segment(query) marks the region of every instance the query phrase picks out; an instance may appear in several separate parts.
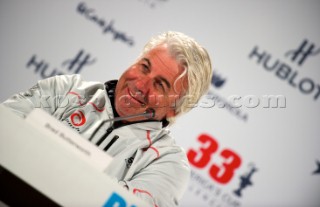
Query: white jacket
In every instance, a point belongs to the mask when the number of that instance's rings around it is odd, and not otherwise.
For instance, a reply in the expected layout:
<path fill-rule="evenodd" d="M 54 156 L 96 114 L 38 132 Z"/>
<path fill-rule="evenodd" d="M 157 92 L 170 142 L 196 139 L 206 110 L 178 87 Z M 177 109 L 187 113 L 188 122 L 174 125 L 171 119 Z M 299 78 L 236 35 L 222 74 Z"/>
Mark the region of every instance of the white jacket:
<path fill-rule="evenodd" d="M 57 76 L 38 81 L 37 85 L 25 92 L 17 94 L 4 102 L 5 106 L 9 107 L 18 114 L 23 117 L 27 115 L 33 108 L 40 107 L 80 133 L 84 138 L 89 140 L 114 158 L 112 162 L 105 172 L 134 194 L 149 202 L 151 206 L 166 207 L 170 207 L 177 206 L 186 188 L 190 173 L 190 169 L 188 163 L 184 150 L 180 147 L 176 145 L 174 140 L 169 134 L 169 130 L 162 127 L 162 123 L 158 121 L 143 122 L 123 126 L 112 130 L 112 123 L 108 122 L 101 126 L 94 136 L 90 137 L 103 120 L 113 118 L 113 112 L 110 100 L 103 84 L 98 82 L 87 82 L 83 81 L 80 75 L 66 75 L 62 76 Z"/>

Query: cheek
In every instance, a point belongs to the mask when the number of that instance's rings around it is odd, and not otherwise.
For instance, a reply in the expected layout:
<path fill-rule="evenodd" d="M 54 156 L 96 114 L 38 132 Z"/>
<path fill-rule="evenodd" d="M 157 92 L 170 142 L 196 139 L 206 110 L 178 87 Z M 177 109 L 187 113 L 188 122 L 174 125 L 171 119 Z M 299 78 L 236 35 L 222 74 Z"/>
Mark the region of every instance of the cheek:
<path fill-rule="evenodd" d="M 125 71 L 126 76 L 127 75 L 133 75 L 137 73 L 138 71 L 138 67 L 135 65 L 134 65 L 130 67 Z"/>
<path fill-rule="evenodd" d="M 127 81 L 134 80 L 138 78 L 139 78 L 139 74 L 140 74 L 138 70 L 134 68 L 131 68 L 129 69 L 123 74 L 119 80 L 120 81 L 124 83 Z"/>
<path fill-rule="evenodd" d="M 127 81 L 134 79 L 134 75 L 135 73 L 131 70 L 129 69 L 123 73 L 119 79 L 118 83 L 117 84 L 117 89 L 116 89 L 118 92 L 124 88 L 126 84 Z"/>

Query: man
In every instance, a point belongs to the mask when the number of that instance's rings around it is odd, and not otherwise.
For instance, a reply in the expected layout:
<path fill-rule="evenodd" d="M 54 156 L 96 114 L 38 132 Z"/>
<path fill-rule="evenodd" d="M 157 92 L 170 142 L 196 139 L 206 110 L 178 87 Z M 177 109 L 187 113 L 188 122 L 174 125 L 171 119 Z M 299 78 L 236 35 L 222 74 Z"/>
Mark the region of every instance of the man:
<path fill-rule="evenodd" d="M 212 72 L 209 56 L 205 49 L 191 38 L 181 33 L 175 32 L 167 32 L 152 38 L 145 46 L 143 52 L 136 62 L 125 71 L 118 81 L 109 81 L 104 85 L 100 83 L 83 81 L 79 75 L 57 76 L 39 81 L 37 85 L 33 87 L 26 92 L 18 94 L 3 103 L 21 116 L 26 116 L 33 108 L 41 106 L 45 110 L 80 133 L 84 137 L 114 158 L 105 173 L 117 180 L 122 186 L 148 202 L 153 206 L 170 207 L 177 206 L 182 196 L 188 181 L 190 172 L 187 158 L 183 149 L 176 145 L 173 138 L 169 134 L 168 125 L 172 124 L 176 117 L 190 110 L 207 90 L 210 84 Z M 120 117 L 123 121 L 103 122 L 115 117 Z M 129 117 L 136 114 L 146 114 L 150 111 L 149 115 Z"/>

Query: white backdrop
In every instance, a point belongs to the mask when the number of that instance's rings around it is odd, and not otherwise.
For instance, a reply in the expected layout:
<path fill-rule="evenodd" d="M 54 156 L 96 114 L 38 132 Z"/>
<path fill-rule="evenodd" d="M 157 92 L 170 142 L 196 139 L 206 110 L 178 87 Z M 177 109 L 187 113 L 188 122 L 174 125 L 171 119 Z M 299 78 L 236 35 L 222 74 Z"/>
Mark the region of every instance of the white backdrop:
<path fill-rule="evenodd" d="M 212 58 L 215 75 L 209 92 L 190 113 L 178 119 L 176 124 L 172 128 L 172 132 L 178 143 L 186 149 L 192 168 L 192 174 L 188 188 L 181 203 L 181 207 L 202 206 L 217 207 L 228 206 L 233 207 L 244 206 L 320 206 L 320 107 L 320 1 L 237 1 L 230 2 L 207 0 L 120 0 L 98 1 L 0 0 L 0 7 L 0 66 L 1 102 L 16 92 L 25 90 L 35 84 L 37 80 L 57 74 L 81 73 L 86 80 L 103 81 L 117 78 L 137 57 L 146 41 L 153 35 L 169 30 L 180 31 L 195 38 L 198 42 L 206 47 Z M 214 146 L 212 151 L 205 150 L 209 145 Z"/>

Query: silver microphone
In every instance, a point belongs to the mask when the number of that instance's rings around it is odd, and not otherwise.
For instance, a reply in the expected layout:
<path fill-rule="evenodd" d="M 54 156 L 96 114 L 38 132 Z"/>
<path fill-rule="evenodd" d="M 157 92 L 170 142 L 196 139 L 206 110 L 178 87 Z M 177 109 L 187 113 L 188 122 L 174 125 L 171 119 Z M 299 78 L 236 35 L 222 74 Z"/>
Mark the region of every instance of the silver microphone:
<path fill-rule="evenodd" d="M 126 120 L 139 117 L 144 117 L 148 119 L 154 118 L 155 116 L 155 110 L 151 108 L 147 108 L 145 112 L 138 114 L 126 116 L 113 118 L 113 119 L 104 120 L 103 123 L 114 121 L 115 122 L 119 121 Z"/>
<path fill-rule="evenodd" d="M 155 110 L 152 108 L 147 108 L 145 112 L 138 114 L 126 116 L 121 117 L 117 117 L 112 119 L 105 120 L 102 122 L 100 124 L 95 130 L 90 137 L 89 140 L 92 140 L 95 135 L 97 132 L 102 126 L 103 125 L 108 122 L 115 122 L 119 121 L 126 120 L 139 117 L 144 117 L 148 119 L 151 119 L 155 117 Z"/>

